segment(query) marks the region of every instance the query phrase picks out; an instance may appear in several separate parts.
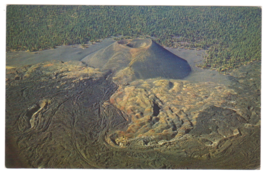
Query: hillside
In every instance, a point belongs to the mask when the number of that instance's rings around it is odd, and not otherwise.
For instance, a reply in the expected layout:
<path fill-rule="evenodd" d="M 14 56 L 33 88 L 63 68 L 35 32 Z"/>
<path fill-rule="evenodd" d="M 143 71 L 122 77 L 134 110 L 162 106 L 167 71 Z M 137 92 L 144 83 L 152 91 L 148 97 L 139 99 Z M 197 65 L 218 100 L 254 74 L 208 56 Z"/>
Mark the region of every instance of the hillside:
<path fill-rule="evenodd" d="M 92 54 L 90 54 L 80 61 L 82 61 L 89 65 L 102 70 L 111 70 L 117 73 L 115 74 L 114 80 L 126 83 L 136 79 L 144 79 L 161 77 L 164 78 L 178 79 L 182 79 L 190 74 L 191 69 L 187 61 L 175 55 L 156 43 L 150 39 L 137 39 L 131 40 L 122 40 L 118 42 L 113 43 L 108 46 L 101 49 Z"/>

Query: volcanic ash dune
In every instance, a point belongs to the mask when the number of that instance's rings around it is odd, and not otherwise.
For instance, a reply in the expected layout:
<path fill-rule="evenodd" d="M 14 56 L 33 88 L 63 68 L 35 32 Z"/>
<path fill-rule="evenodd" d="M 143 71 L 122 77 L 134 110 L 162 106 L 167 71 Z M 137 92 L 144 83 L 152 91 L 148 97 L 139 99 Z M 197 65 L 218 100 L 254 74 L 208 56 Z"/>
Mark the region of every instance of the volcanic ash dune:
<path fill-rule="evenodd" d="M 124 40 L 117 42 L 115 42 L 106 47 L 91 54 L 81 60 L 89 65 L 102 70 L 107 70 L 111 69 L 116 73 L 113 79 L 115 82 L 124 83 L 129 82 L 133 80 L 140 79 L 146 79 L 159 77 L 171 79 L 182 79 L 191 73 L 191 69 L 187 61 L 175 55 L 154 42 L 150 39 L 136 39 L 132 40 Z"/>

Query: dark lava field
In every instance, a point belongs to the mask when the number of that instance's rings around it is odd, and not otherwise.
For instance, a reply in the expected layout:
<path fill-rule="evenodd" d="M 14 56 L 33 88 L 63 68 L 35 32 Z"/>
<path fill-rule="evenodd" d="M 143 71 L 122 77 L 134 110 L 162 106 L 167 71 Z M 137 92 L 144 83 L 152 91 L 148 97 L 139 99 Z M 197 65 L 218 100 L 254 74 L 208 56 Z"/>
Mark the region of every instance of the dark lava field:
<path fill-rule="evenodd" d="M 7 53 L 6 79 L 6 167 L 11 168 L 87 168 L 134 169 L 260 169 L 261 89 L 261 62 L 254 62 L 233 71 L 227 75 L 223 75 L 215 71 L 196 68 L 196 64 L 201 63 L 201 55 L 203 51 L 164 48 L 149 39 L 122 40 L 117 42 L 112 39 L 106 39 L 85 49 L 78 46 L 62 46 L 52 50 L 47 50 L 33 53 L 19 52 L 13 52 Z"/>

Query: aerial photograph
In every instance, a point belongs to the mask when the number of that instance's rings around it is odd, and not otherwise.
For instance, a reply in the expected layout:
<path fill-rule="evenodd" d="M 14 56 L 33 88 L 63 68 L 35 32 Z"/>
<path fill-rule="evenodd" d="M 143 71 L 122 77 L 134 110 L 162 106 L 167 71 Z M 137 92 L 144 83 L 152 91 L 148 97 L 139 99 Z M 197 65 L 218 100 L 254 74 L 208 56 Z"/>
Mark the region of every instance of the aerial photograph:
<path fill-rule="evenodd" d="M 230 6 L 126 5 L 11 5 L 6 6 L 6 22 L 5 127 L 5 168 L 109 169 L 261 169 L 261 162 L 261 82 L 262 6 Z"/>

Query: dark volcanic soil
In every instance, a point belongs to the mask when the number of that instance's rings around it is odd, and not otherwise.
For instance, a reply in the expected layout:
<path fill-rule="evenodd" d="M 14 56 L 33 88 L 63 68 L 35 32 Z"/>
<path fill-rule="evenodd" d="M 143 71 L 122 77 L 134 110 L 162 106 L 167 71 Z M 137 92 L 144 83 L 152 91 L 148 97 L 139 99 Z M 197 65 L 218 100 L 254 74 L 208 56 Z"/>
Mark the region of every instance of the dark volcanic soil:
<path fill-rule="evenodd" d="M 57 60 L 8 69 L 6 77 L 6 166 L 10 168 L 18 167 L 35 168 L 135 168 L 210 169 L 254 169 L 260 167 L 260 70 L 261 64 L 257 62 L 241 67 L 230 75 L 222 78 L 227 78 L 227 84 L 211 81 L 207 83 L 190 80 L 186 81 L 171 79 L 153 79 L 134 81 L 129 84 L 121 85 L 113 82 L 116 72 L 89 67 L 84 63 L 77 61 L 65 62 Z M 128 95 L 129 92 L 135 92 L 133 96 Z M 127 110 L 128 105 L 135 110 Z M 136 130 L 134 126 L 140 126 Z M 184 103 L 183 107 L 179 102 Z"/>

